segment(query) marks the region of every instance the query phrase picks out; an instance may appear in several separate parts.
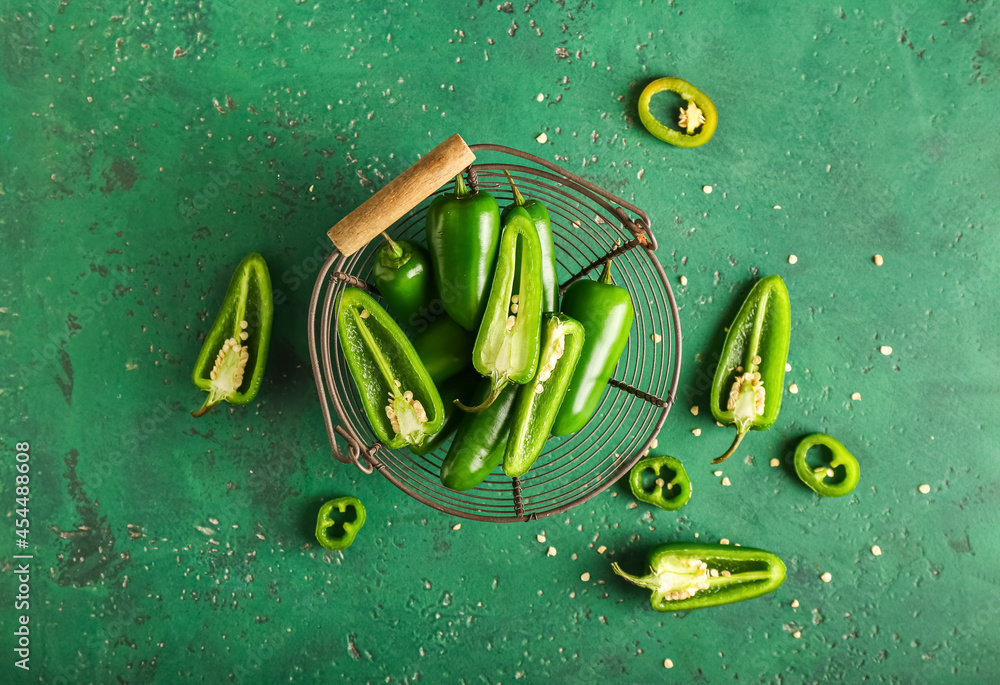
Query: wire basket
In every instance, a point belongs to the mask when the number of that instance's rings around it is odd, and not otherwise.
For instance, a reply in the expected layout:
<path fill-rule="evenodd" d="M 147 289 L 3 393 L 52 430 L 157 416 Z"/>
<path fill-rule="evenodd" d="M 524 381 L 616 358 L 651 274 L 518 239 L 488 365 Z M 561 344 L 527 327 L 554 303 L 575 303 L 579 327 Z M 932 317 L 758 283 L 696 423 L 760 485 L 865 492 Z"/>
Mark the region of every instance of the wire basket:
<path fill-rule="evenodd" d="M 594 276 L 607 258 L 614 258 L 612 274 L 616 283 L 630 291 L 636 312 L 630 339 L 591 422 L 576 434 L 550 439 L 532 469 L 520 479 L 507 477 L 499 469 L 476 488 L 461 493 L 447 489 L 439 480 L 440 466 L 452 441 L 449 437 L 436 451 L 424 456 L 387 448 L 374 435 L 336 337 L 336 313 L 344 287 L 353 286 L 378 294 L 368 282 L 379 241 L 372 241 L 350 256 L 336 249 L 325 262 L 315 284 L 308 317 L 311 360 L 333 456 L 368 473 L 376 470 L 407 494 L 440 511 L 468 519 L 484 521 L 526 521 L 561 513 L 600 493 L 629 471 L 659 432 L 674 401 L 679 378 L 681 341 L 678 309 L 664 270 L 655 254 L 657 244 L 647 215 L 640 209 L 585 180 L 531 154 L 494 144 L 469 145 L 472 153 L 488 153 L 500 161 L 479 161 L 465 169 L 470 184 L 492 193 L 503 206 L 513 199 L 503 171 L 509 172 L 525 198 L 536 198 L 548 207 L 552 224 L 561 294 L 576 280 Z M 431 198 L 452 188 L 447 183 L 388 227 L 389 236 L 425 245 L 423 221 Z M 347 443 L 346 454 L 338 448 L 337 435 Z"/>

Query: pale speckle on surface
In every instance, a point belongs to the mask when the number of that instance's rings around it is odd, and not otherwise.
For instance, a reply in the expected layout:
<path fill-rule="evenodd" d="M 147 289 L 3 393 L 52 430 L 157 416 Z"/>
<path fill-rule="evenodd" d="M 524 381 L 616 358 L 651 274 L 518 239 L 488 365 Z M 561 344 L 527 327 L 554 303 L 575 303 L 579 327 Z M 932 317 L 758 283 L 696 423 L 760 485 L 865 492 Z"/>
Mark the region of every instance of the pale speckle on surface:
<path fill-rule="evenodd" d="M 790 385 L 788 389 L 789 393 L 793 394 L 797 394 L 799 389 L 798 388 L 797 384 L 794 383 Z"/>
<path fill-rule="evenodd" d="M 881 556 L 882 552 L 880 546 L 876 544 L 871 547 L 871 551 L 872 555 L 877 556 Z"/>
<path fill-rule="evenodd" d="M 882 354 L 886 356 L 891 355 L 893 350 L 892 346 L 884 345 L 879 348 L 879 349 L 881 353 Z"/>
<path fill-rule="evenodd" d="M 700 428 L 696 428 L 691 431 L 693 435 L 697 437 L 701 435 L 701 430 Z"/>
<path fill-rule="evenodd" d="M 919 492 L 923 494 L 929 494 L 931 489 L 929 485 L 930 484 L 923 484 L 918 487 Z"/>
<path fill-rule="evenodd" d="M 820 577 L 823 582 L 827 583 L 831 582 L 832 578 L 832 574 L 829 572 L 824 572 Z"/>
<path fill-rule="evenodd" d="M 776 458 L 772 458 L 771 460 L 770 458 L 769 465 L 772 467 L 778 467 L 780 464 L 780 460 Z"/>
<path fill-rule="evenodd" d="M 797 263 L 798 259 L 796 255 L 792 254 L 790 255 L 789 255 L 787 260 L 789 264 L 793 265 Z"/>
<path fill-rule="evenodd" d="M 861 395 L 859 392 L 856 392 L 852 393 L 851 398 L 853 400 L 859 400 L 861 399 Z"/>

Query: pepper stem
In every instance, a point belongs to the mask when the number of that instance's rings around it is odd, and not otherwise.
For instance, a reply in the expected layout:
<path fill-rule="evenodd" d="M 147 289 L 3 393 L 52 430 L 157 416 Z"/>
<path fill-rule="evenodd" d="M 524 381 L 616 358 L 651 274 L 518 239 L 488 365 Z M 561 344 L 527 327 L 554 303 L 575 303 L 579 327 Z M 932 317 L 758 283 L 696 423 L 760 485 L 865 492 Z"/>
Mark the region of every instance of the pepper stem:
<path fill-rule="evenodd" d="M 505 175 L 506 175 L 512 190 L 514 198 L 514 204 L 517 206 L 525 206 L 525 201 L 522 195 L 519 190 L 514 183 L 512 178 L 510 174 L 507 170 L 504 170 Z"/>
<path fill-rule="evenodd" d="M 507 385 L 508 381 L 506 379 L 502 379 L 491 383 L 491 390 L 489 395 L 481 404 L 474 407 L 467 406 L 458 399 L 454 399 L 454 404 L 463 411 L 470 413 L 480 413 L 490 407 Z"/>
<path fill-rule="evenodd" d="M 385 231 L 382 231 L 381 234 L 388 246 L 392 254 L 392 258 L 398 259 L 403 256 L 403 251 L 401 247 L 394 241 L 393 241 Z"/>
<path fill-rule="evenodd" d="M 470 192 L 464 180 L 462 172 L 455 177 L 455 188 L 454 193 L 456 198 L 463 198 L 469 196 Z"/>
<path fill-rule="evenodd" d="M 214 399 L 211 393 L 200 409 L 191 412 L 192 416 L 197 418 L 205 415 L 221 401 L 222 398 Z"/>
<path fill-rule="evenodd" d="M 603 270 L 599 279 L 600 283 L 609 285 L 612 284 L 611 275 L 611 264 L 612 260 L 609 259 L 605 261 Z"/>
<path fill-rule="evenodd" d="M 735 453 L 742 440 L 746 434 L 746 431 L 742 431 L 738 430 L 737 436 L 727 451 L 722 455 L 714 459 L 711 463 L 716 464 L 722 463 Z"/>

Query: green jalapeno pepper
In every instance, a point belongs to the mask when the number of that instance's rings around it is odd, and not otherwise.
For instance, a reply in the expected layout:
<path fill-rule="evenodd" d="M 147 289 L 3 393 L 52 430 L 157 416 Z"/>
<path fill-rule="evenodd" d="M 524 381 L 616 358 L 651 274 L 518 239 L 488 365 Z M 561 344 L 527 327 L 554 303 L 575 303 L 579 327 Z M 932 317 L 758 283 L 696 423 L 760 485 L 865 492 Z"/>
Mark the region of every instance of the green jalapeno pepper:
<path fill-rule="evenodd" d="M 273 316 L 273 302 L 270 275 L 263 256 L 252 252 L 240 262 L 230 282 L 214 324 L 207 335 L 193 369 L 192 379 L 195 386 L 210 393 L 201 408 L 191 413 L 196 417 L 202 416 L 223 400 L 234 405 L 246 404 L 253 400 L 261 386 L 266 363 Z"/>
<path fill-rule="evenodd" d="M 529 383 L 520 388 L 513 412 L 510 436 L 508 440 L 503 462 L 504 472 L 511 477 L 521 477 L 528 471 L 541 453 L 578 362 L 585 339 L 585 332 L 580 323 L 562 313 L 547 313 L 545 317 L 541 354 L 536 375 Z"/>
<path fill-rule="evenodd" d="M 386 303 L 391 314 L 404 326 L 412 326 L 418 323 L 421 315 L 427 315 L 427 309 L 438 297 L 429 257 L 423 248 L 408 241 L 394 241 L 383 232 L 384 242 L 376 251 L 372 268 L 372 280 Z"/>
<path fill-rule="evenodd" d="M 440 429 L 444 415 L 442 402 L 438 391 L 412 345 L 396 322 L 371 296 L 359 289 L 347 287 L 341 296 L 338 314 L 338 335 L 348 366 L 357 386 L 369 421 L 377 437 L 390 448 L 421 444 Z"/>
<path fill-rule="evenodd" d="M 780 410 L 790 334 L 790 306 L 787 288 L 779 276 L 771 275 L 760 280 L 751 290 L 729 329 L 712 383 L 710 403 L 713 415 L 718 422 L 736 427 L 737 435 L 729 449 L 711 463 L 720 463 L 733 454 L 749 430 L 764 430 L 774 424 Z"/>
<path fill-rule="evenodd" d="M 729 604 L 754 598 L 774 591 L 783 584 L 786 576 L 786 566 L 775 554 L 750 547 L 676 542 L 657 545 L 649 550 L 647 559 L 650 573 L 644 576 L 633 576 L 623 571 L 616 562 L 611 565 L 615 573 L 634 584 L 652 590 L 651 605 L 654 610 L 662 612 L 677 612 Z"/>
<path fill-rule="evenodd" d="M 482 317 L 496 258 L 501 225 L 499 207 L 495 198 L 487 192 L 481 191 L 471 194 L 460 173 L 456 178 L 454 192 L 440 195 L 431 202 L 426 215 L 426 227 L 427 243 L 434 267 L 435 278 L 445 311 L 460 325 L 470 331 L 476 330 Z"/>
<path fill-rule="evenodd" d="M 451 377 L 469 367 L 472 360 L 472 354 L 475 337 L 446 314 L 428 324 L 424 330 L 414 335 L 411 342 L 434 382 L 438 383 Z"/>
<path fill-rule="evenodd" d="M 860 476 L 860 467 L 856 458 L 837 440 L 827 434 L 817 433 L 804 438 L 797 446 L 794 456 L 794 464 L 797 475 L 809 487 L 821 496 L 828 497 L 840 497 L 851 493 L 857 486 Z M 806 454 L 814 445 L 824 445 L 830 449 L 833 457 L 828 467 L 811 468 L 806 461 Z M 831 482 L 827 479 L 837 478 L 836 469 L 841 467 L 845 470 L 842 480 Z"/>
<path fill-rule="evenodd" d="M 676 458 L 664 455 L 651 457 L 640 460 L 631 470 L 629 480 L 630 488 L 634 496 L 641 501 L 648 503 L 668 511 L 678 510 L 687 504 L 690 499 L 692 490 L 690 479 L 683 464 Z M 656 479 L 653 491 L 648 491 L 642 485 L 643 476 L 645 471 L 652 471 Z M 666 481 L 666 471 L 674 472 L 673 479 Z"/>
<path fill-rule="evenodd" d="M 715 106 L 709 97 L 686 81 L 678 78 L 670 77 L 654 80 L 645 87 L 640 96 L 638 107 L 640 119 L 647 130 L 656 137 L 675 146 L 686 148 L 693 148 L 704 144 L 713 136 L 717 123 L 717 114 Z M 679 125 L 682 130 L 674 129 L 665 125 L 655 118 L 650 109 L 650 101 L 653 95 L 663 91 L 673 91 L 688 103 L 686 107 L 680 109 Z M 700 131 L 695 133 L 700 126 Z"/>
<path fill-rule="evenodd" d="M 504 209 L 501 214 L 501 220 L 505 221 L 515 207 L 522 207 L 531 218 L 535 226 L 540 240 L 542 269 L 542 312 L 557 312 L 559 286 L 556 269 L 554 241 L 549 213 L 545 205 L 536 199 L 525 200 L 516 186 L 509 172 L 505 170 L 513 195 L 513 203 Z"/>
<path fill-rule="evenodd" d="M 443 404 L 444 418 L 441 428 L 420 445 L 409 445 L 408 449 L 414 454 L 423 456 L 435 451 L 449 437 L 456 431 L 466 413 L 459 410 L 454 401 L 464 398 L 468 398 L 470 388 L 474 389 L 481 378 L 471 368 L 464 372 L 453 376 L 445 380 L 436 383 Z"/>
<path fill-rule="evenodd" d="M 323 504 L 318 513 L 315 534 L 318 542 L 325 548 L 332 551 L 342 550 L 351 546 L 357 534 L 364 525 L 366 518 L 365 506 L 356 498 L 351 496 L 346 496 L 327 501 Z M 346 513 L 348 507 L 354 508 L 355 520 L 342 523 L 343 534 L 339 536 L 331 535 L 330 529 L 337 525 L 333 515 L 334 508 L 341 513 Z"/>
<path fill-rule="evenodd" d="M 581 322 L 586 335 L 580 359 L 565 398 L 553 425 L 552 433 L 557 436 L 566 435 L 580 430 L 594 414 L 627 343 L 634 318 L 634 307 L 627 289 L 611 284 L 610 259 L 605 265 L 599 281 L 581 280 L 571 285 L 563 297 L 562 311 Z"/>
<path fill-rule="evenodd" d="M 489 407 L 480 413 L 465 413 L 445 459 L 441 467 L 440 476 L 442 484 L 455 491 L 464 491 L 475 487 L 491 474 L 503 460 L 510 429 L 511 411 L 518 394 L 519 386 L 509 384 Z M 484 382 L 480 397 L 489 393 L 489 383 Z"/>
<path fill-rule="evenodd" d="M 538 364 L 542 293 L 541 282 L 541 249 L 536 229 L 530 217 L 523 208 L 514 208 L 508 215 L 501 238 L 501 246 L 490 294 L 473 350 L 473 364 L 478 372 L 491 379 L 491 390 L 485 401 L 474 408 L 459 403 L 461 409 L 471 412 L 482 411 L 490 405 L 509 382 L 524 384 L 533 378 Z"/>

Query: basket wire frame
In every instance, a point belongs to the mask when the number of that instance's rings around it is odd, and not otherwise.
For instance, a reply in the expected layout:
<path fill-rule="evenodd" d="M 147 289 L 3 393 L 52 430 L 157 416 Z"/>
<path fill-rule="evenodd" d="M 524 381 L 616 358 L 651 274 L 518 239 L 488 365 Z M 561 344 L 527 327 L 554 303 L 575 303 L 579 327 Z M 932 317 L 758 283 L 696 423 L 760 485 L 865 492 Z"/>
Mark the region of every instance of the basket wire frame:
<path fill-rule="evenodd" d="M 678 309 L 664 269 L 654 253 L 657 245 L 648 216 L 640 209 L 589 182 L 538 157 L 508 147 L 484 144 L 470 146 L 475 153 L 493 152 L 504 156 L 505 162 L 478 162 L 465 170 L 470 184 L 492 193 L 503 206 L 513 199 L 503 171 L 510 173 L 523 196 L 543 201 L 551 216 L 561 293 L 575 281 L 592 276 L 612 256 L 614 281 L 631 292 L 636 315 L 627 346 L 592 419 L 579 433 L 551 439 L 531 470 L 523 478 L 507 478 L 499 469 L 473 490 L 457 493 L 440 484 L 440 466 L 451 443 L 450 437 L 433 453 L 419 457 L 405 449 L 390 450 L 374 436 L 337 340 L 335 316 L 344 287 L 354 286 L 379 295 L 368 281 L 379 239 L 349 257 L 334 251 L 324 263 L 313 290 L 308 317 L 310 357 L 333 456 L 342 463 L 352 463 L 366 474 L 376 470 L 401 490 L 439 511 L 474 520 L 501 522 L 533 520 L 567 511 L 606 489 L 628 471 L 656 438 L 674 401 L 679 380 L 681 340 Z M 450 183 L 395 223 L 387 232 L 393 237 L 425 245 L 424 222 L 430 199 L 451 189 Z M 347 444 L 346 454 L 338 448 L 337 435 Z"/>

